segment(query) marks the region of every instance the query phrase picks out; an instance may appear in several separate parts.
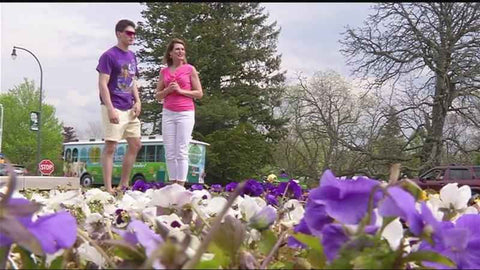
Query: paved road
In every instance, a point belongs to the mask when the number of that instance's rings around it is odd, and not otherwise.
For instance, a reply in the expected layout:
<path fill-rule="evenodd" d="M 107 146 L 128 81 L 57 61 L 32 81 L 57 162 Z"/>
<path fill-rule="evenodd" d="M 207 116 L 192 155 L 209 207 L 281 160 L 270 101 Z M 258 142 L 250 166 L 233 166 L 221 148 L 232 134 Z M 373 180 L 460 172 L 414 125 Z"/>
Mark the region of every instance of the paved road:
<path fill-rule="evenodd" d="M 24 190 L 29 188 L 33 189 L 48 190 L 59 187 L 66 189 L 76 189 L 80 188 L 80 183 L 79 178 L 75 177 L 66 177 L 44 176 L 18 176 L 17 181 L 16 190 Z M 0 183 L 6 183 L 8 180 L 7 176 L 0 176 Z"/>

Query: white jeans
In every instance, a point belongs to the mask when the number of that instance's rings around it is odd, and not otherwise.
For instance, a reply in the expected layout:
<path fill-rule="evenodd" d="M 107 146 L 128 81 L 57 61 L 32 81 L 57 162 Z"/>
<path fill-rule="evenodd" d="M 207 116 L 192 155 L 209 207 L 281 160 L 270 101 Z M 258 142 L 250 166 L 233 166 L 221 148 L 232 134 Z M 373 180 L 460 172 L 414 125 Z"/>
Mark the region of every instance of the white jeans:
<path fill-rule="evenodd" d="M 195 111 L 186 111 L 176 112 L 164 108 L 162 115 L 162 135 L 165 148 L 166 162 L 168 172 L 169 180 L 173 180 L 186 181 L 188 170 L 188 151 L 195 120 Z"/>

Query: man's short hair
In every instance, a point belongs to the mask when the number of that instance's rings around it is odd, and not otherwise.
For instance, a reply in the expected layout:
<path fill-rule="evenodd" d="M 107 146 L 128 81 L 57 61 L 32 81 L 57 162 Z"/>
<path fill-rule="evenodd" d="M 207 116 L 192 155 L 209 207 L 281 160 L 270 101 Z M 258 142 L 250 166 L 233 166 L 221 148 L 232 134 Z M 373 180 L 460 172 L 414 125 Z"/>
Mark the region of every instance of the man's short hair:
<path fill-rule="evenodd" d="M 123 20 L 118 21 L 115 27 L 115 32 L 122 32 L 129 26 L 135 28 L 135 24 L 131 21 L 126 19 L 121 19 Z"/>

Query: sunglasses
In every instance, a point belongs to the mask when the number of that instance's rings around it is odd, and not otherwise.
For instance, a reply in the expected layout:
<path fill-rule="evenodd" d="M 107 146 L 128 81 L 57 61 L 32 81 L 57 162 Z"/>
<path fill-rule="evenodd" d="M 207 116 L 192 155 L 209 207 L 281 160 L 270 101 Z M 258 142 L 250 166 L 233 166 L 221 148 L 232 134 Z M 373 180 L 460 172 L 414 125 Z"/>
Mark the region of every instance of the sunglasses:
<path fill-rule="evenodd" d="M 129 31 L 128 30 L 124 31 L 127 36 L 131 37 L 136 35 L 137 34 L 133 31 Z"/>

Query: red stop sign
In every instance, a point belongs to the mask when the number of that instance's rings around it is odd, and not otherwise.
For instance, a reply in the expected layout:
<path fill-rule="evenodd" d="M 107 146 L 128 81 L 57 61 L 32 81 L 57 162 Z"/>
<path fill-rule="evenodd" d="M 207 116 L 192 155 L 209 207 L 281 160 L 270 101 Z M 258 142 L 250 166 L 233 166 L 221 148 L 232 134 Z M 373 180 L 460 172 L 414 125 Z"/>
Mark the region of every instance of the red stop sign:
<path fill-rule="evenodd" d="M 49 175 L 53 173 L 54 169 L 54 163 L 51 161 L 47 159 L 40 161 L 39 165 L 39 169 L 43 176 L 44 175 Z"/>

